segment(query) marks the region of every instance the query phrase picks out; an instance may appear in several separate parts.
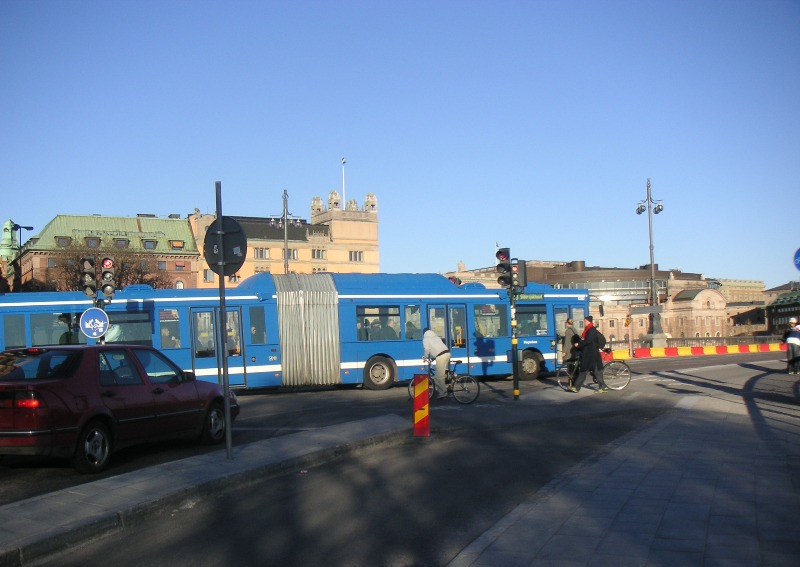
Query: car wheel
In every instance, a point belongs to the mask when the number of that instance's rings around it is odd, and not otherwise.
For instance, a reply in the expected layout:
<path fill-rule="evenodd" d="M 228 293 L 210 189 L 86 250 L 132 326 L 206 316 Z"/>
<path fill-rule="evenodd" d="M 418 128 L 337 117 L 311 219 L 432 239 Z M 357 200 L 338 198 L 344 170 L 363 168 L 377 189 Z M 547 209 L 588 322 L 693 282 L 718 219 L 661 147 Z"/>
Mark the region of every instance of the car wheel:
<path fill-rule="evenodd" d="M 369 360 L 366 365 L 364 371 L 364 388 L 372 390 L 385 390 L 392 386 L 395 380 L 396 374 L 396 368 L 394 364 L 390 359 L 380 356 L 376 356 Z"/>
<path fill-rule="evenodd" d="M 214 402 L 211 406 L 206 414 L 200 439 L 202 443 L 211 445 L 221 443 L 225 437 L 225 422 L 224 409 L 221 402 Z"/>
<path fill-rule="evenodd" d="M 93 421 L 88 424 L 80 434 L 75 452 L 72 459 L 72 466 L 79 472 L 89 474 L 100 472 L 108 466 L 112 449 L 112 440 L 108 427 L 99 421 Z"/>

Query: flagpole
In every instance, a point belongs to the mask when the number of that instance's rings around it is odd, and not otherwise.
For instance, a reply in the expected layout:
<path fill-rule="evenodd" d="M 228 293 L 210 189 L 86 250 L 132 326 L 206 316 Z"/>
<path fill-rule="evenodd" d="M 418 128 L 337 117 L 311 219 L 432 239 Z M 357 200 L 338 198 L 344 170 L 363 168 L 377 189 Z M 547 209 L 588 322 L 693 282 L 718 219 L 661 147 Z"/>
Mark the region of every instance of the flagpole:
<path fill-rule="evenodd" d="M 347 206 L 345 191 L 345 168 L 346 160 L 344 156 L 342 158 L 342 202 L 343 206 L 342 209 L 346 211 L 346 204 Z"/>

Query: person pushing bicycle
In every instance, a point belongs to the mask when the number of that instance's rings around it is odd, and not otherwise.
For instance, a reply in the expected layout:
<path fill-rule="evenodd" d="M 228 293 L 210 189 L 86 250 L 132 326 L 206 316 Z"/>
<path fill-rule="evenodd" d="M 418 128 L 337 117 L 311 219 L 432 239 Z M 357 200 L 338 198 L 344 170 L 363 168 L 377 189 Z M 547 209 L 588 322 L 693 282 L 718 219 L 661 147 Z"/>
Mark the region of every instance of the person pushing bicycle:
<path fill-rule="evenodd" d="M 609 389 L 606 384 L 603 377 L 603 362 L 600 353 L 600 347 L 598 333 L 597 329 L 593 326 L 593 316 L 587 315 L 584 320 L 585 322 L 585 327 L 578 345 L 580 352 L 580 371 L 569 390 L 578 393 L 586 379 L 587 374 L 591 371 L 599 385 L 598 393 L 607 392 Z"/>

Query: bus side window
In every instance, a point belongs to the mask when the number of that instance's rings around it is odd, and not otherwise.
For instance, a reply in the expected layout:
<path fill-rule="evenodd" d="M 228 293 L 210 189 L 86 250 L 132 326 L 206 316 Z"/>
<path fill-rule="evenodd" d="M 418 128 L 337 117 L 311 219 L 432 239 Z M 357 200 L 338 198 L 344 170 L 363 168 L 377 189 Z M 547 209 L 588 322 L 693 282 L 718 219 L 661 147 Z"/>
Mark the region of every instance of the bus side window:
<path fill-rule="evenodd" d="M 369 324 L 368 320 L 366 318 L 362 320 L 357 319 L 357 341 L 365 341 L 369 340 L 368 334 Z"/>
<path fill-rule="evenodd" d="M 161 348 L 180 348 L 181 344 L 179 321 L 179 314 L 177 309 L 162 309 L 159 314 L 159 318 L 161 329 Z"/>
<path fill-rule="evenodd" d="M 408 305 L 405 308 L 405 336 L 406 340 L 419 340 L 422 336 L 421 331 L 420 310 L 418 306 Z"/>
<path fill-rule="evenodd" d="M 0 346 L 6 349 L 15 348 L 21 348 L 26 346 L 25 335 L 25 315 L 7 315 L 3 317 L 3 328 L 4 344 Z"/>
<path fill-rule="evenodd" d="M 250 307 L 249 312 L 251 344 L 266 344 L 266 328 L 264 307 L 260 306 L 255 307 Z"/>

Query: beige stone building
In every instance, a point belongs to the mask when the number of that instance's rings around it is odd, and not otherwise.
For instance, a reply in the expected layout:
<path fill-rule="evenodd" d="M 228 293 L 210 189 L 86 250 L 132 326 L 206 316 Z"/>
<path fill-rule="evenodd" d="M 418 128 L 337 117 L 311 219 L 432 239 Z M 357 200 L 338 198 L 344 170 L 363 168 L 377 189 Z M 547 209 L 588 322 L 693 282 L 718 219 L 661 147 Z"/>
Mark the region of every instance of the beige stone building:
<path fill-rule="evenodd" d="M 379 247 L 377 199 L 374 194 L 368 193 L 360 210 L 355 200 L 349 200 L 346 210 L 341 210 L 338 191 L 331 191 L 326 207 L 320 197 L 312 198 L 310 221 L 285 214 L 279 217 L 256 217 L 234 216 L 247 237 L 247 252 L 245 261 L 238 273 L 228 278 L 228 285 L 235 286 L 237 282 L 257 273 L 266 272 L 278 274 L 330 272 L 341 273 L 377 273 L 379 269 Z M 208 229 L 215 219 L 215 215 L 203 214 L 197 210 L 187 218 L 201 253 Z M 205 262 L 197 281 L 197 287 L 211 287 L 219 285 L 216 275 Z"/>

